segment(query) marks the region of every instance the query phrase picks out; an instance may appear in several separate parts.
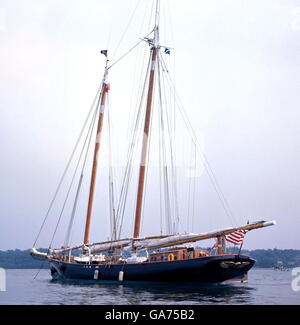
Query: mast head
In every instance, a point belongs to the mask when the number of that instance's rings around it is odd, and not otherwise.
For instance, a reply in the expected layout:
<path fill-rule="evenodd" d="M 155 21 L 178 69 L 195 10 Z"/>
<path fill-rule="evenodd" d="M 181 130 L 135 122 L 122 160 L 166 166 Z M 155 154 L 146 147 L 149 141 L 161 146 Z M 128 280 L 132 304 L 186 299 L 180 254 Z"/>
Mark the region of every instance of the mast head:
<path fill-rule="evenodd" d="M 153 46 L 156 48 L 160 47 L 159 46 L 159 26 L 157 25 L 155 25 L 154 29 L 154 33 Z"/>

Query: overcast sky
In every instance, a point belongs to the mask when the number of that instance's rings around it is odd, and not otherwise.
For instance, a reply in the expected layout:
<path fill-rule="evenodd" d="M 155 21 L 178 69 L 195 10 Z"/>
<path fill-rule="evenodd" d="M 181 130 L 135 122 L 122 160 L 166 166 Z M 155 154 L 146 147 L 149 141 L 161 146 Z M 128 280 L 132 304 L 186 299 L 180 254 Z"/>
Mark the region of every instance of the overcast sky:
<path fill-rule="evenodd" d="M 169 9 L 170 13 L 163 14 L 161 27 L 162 41 L 172 48 L 169 60 L 175 59 L 175 77 L 178 91 L 221 187 L 239 224 L 262 219 L 277 221 L 277 226 L 249 232 L 244 248 L 300 248 L 300 171 L 300 109 L 300 1 L 292 0 L 184 0 L 162 0 L 164 9 Z M 0 72 L 0 128 L 0 250 L 31 247 L 96 91 L 103 73 L 104 59 L 98 52 L 106 47 L 117 58 L 150 31 L 145 14 L 151 7 L 152 1 L 122 0 L 18 0 L 0 0 Z M 194 232 L 202 232 L 230 226 L 205 173 L 197 181 L 198 187 Z M 124 103 L 127 92 L 124 88 L 133 69 L 134 57 L 116 67 L 111 76 L 112 109 L 119 118 L 115 123 L 114 128 L 122 131 L 122 120 L 128 119 L 129 109 Z M 107 195 L 99 190 L 95 211 L 93 240 L 107 237 L 107 211 L 99 202 L 107 201 Z M 150 214 L 145 214 L 142 231 L 144 235 L 156 233 Z M 57 216 L 53 215 L 53 220 L 39 242 L 40 246 L 47 246 Z M 77 244 L 82 240 L 84 216 L 76 222 Z M 156 192 L 149 190 L 147 195 L 156 202 Z M 121 131 L 115 136 L 119 145 L 124 137 Z M 58 244 L 62 244 L 62 235 L 58 239 Z M 133 12 L 133 21 L 128 25 Z"/>

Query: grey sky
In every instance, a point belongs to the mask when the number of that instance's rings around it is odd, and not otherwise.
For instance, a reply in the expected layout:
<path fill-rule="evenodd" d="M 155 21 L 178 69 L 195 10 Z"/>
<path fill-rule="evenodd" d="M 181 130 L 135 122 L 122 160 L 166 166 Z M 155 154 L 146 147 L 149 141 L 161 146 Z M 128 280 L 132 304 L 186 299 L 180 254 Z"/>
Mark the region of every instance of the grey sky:
<path fill-rule="evenodd" d="M 277 219 L 278 226 L 248 233 L 245 248 L 300 248 L 299 230 L 300 226 L 299 186 L 300 144 L 299 134 L 300 114 L 299 107 L 300 85 L 300 1 L 284 0 L 221 1 L 203 0 L 169 1 L 173 23 L 162 25 L 162 41 L 176 49 L 170 54 L 175 56 L 175 73 L 177 89 L 222 188 L 238 221 L 242 224 L 248 220 Z M 1 147 L 0 166 L 0 249 L 31 247 L 75 140 L 102 76 L 104 60 L 98 51 L 108 47 L 117 58 L 149 30 L 143 20 L 146 8 L 150 9 L 151 1 L 142 1 L 137 8 L 134 22 L 129 26 L 124 39 L 118 47 L 121 36 L 138 1 L 99 0 L 79 1 L 70 0 L 58 1 L 52 0 L 34 1 L 0 0 L 0 72 Z M 204 173 L 198 182 L 197 215 L 194 231 L 199 232 L 216 229 L 229 224 Z M 128 120 L 129 110 L 121 99 L 128 93 L 124 88 L 133 69 L 128 62 L 133 63 L 134 57 L 111 72 L 112 109 L 119 107 L 115 128 L 122 130 L 122 120 Z M 100 190 L 95 209 L 94 238 L 107 236 L 107 219 L 100 203 L 108 199 Z M 146 214 L 142 234 L 155 234 L 155 228 Z M 82 239 L 84 216 L 76 222 L 77 242 Z M 43 247 L 49 243 L 50 229 L 39 244 Z M 100 174 L 100 181 L 106 182 L 104 175 Z M 123 135 L 117 134 L 119 145 Z M 165 26 L 170 34 L 164 34 Z M 131 220 L 127 226 L 131 230 Z"/>

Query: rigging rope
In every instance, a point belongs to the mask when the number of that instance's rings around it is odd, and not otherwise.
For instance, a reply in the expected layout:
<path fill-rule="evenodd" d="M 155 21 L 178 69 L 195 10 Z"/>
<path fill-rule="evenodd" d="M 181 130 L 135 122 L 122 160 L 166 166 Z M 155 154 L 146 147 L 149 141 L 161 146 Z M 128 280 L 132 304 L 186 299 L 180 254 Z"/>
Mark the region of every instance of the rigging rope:
<path fill-rule="evenodd" d="M 188 223 L 187 228 L 188 232 L 194 231 L 193 230 L 193 226 L 195 207 L 195 197 L 196 177 L 196 145 L 192 138 L 192 144 L 190 160 L 189 165 L 189 174 L 188 199 Z M 192 183 L 191 185 L 192 181 L 193 179 L 193 185 Z M 194 155 L 193 153 L 194 150 Z"/>
<path fill-rule="evenodd" d="M 47 220 L 50 212 L 56 199 L 63 182 L 67 172 L 73 159 L 74 155 L 76 151 L 87 123 L 90 117 L 91 113 L 92 112 L 98 97 L 98 94 L 101 92 L 102 82 L 98 89 L 89 111 L 82 127 L 74 147 L 72 152 L 69 158 L 66 168 L 65 168 L 61 177 L 58 185 L 46 213 L 38 233 L 33 244 L 34 248 L 36 244 L 42 231 Z"/>
<path fill-rule="evenodd" d="M 127 199 L 128 189 L 131 177 L 132 170 L 132 166 L 133 154 L 136 147 L 136 143 L 138 131 L 139 127 L 140 128 L 143 110 L 142 109 L 144 98 L 147 82 L 147 78 L 150 68 L 151 58 L 150 56 L 148 64 L 144 84 L 142 90 L 140 103 L 139 104 L 138 113 L 136 117 L 134 128 L 132 134 L 131 140 L 129 146 L 127 156 L 127 161 L 125 171 L 123 178 L 122 184 L 119 201 L 117 209 L 118 236 L 118 238 L 120 237 L 124 216 L 125 211 L 125 207 Z"/>
<path fill-rule="evenodd" d="M 112 68 L 115 65 L 125 57 L 132 51 L 141 43 L 145 41 L 142 39 L 126 52 L 118 59 L 109 66 L 108 69 Z"/>
<path fill-rule="evenodd" d="M 185 124 L 187 128 L 191 133 L 192 137 L 197 145 L 200 151 L 203 164 L 211 181 L 214 188 L 218 196 L 222 206 L 227 216 L 228 216 L 232 223 L 236 225 L 237 223 L 226 198 L 218 182 L 215 174 L 198 140 L 195 132 L 188 117 L 179 97 L 169 72 L 162 57 L 161 56 L 161 60 L 165 68 L 165 71 L 169 81 L 174 88 L 177 101 L 177 106 Z"/>
<path fill-rule="evenodd" d="M 148 139 L 149 137 L 148 146 L 148 153 L 146 158 L 147 160 L 145 167 L 145 179 L 144 186 L 143 197 L 142 202 L 143 202 L 142 206 L 141 217 L 141 230 L 143 227 L 144 216 L 145 206 L 145 202 L 147 191 L 147 185 L 149 168 L 150 154 L 152 139 L 152 130 L 153 112 L 153 108 L 152 111 L 150 118 L 150 121 Z M 155 97 L 155 88 L 154 86 L 152 97 L 153 95 L 153 100 Z M 142 125 L 142 134 L 144 138 L 144 125 Z M 157 59 L 155 65 L 155 69 L 156 69 L 157 63 Z M 153 54 L 149 55 L 152 56 L 152 55 Z M 156 78 L 156 73 L 155 76 Z M 155 79 L 154 82 L 155 84 Z"/>
<path fill-rule="evenodd" d="M 171 179 L 171 190 L 173 194 L 172 199 L 173 197 L 173 208 L 174 219 L 173 223 L 178 226 L 180 221 L 179 216 L 178 192 L 177 189 L 177 180 L 175 162 L 174 148 L 173 143 L 172 136 L 172 132 L 170 118 L 171 120 L 170 114 L 167 109 L 167 108 L 172 105 L 169 105 L 167 99 L 167 95 L 165 95 L 164 100 L 165 104 L 164 105 L 165 109 L 166 123 L 168 135 L 168 141 L 170 157 Z M 164 90 L 164 94 L 167 94 L 166 89 L 165 82 L 164 78 L 162 78 L 162 86 Z M 163 71 L 164 71 L 161 65 L 160 70 L 160 74 L 162 70 Z M 173 233 L 177 233 L 177 229 L 174 229 Z M 159 55 L 160 59 L 161 55 Z"/>
<path fill-rule="evenodd" d="M 112 61 L 113 60 L 120 46 L 120 45 L 124 38 L 131 23 L 133 19 L 135 13 L 141 1 L 142 0 L 138 0 L 136 5 L 132 13 L 128 23 L 127 24 L 121 37 L 116 48 L 112 57 Z"/>
<path fill-rule="evenodd" d="M 75 199 L 68 228 L 64 246 L 67 247 L 69 244 L 72 229 L 75 215 L 81 187 L 84 174 L 84 170 L 86 165 L 88 155 L 91 142 L 92 134 L 93 136 L 93 131 L 97 115 L 97 109 L 96 109 L 90 125 L 87 134 L 83 147 L 82 152 L 83 153 L 86 142 L 88 138 L 88 143 L 86 147 L 86 151 L 84 160 L 82 168 L 80 175 L 79 182 L 77 187 Z M 80 156 L 80 160 L 82 158 L 81 157 L 82 153 Z M 78 164 L 78 166 L 80 161 L 79 159 Z M 98 104 L 99 106 L 99 101 Z"/>
<path fill-rule="evenodd" d="M 87 142 L 88 138 L 90 138 L 89 131 L 86 136 L 83 147 L 80 153 L 78 161 L 74 172 L 64 201 L 55 229 L 50 243 L 49 248 L 51 248 L 52 244 L 54 239 L 59 225 L 65 208 L 69 195 L 71 191 L 80 162 Z M 89 129 L 90 132 L 91 130 L 91 135 L 95 123 L 95 119 L 96 113 L 99 109 L 101 94 L 100 94 L 96 108 L 95 112 L 94 117 L 91 122 Z M 87 147 L 87 151 L 88 153 L 88 149 Z"/>
<path fill-rule="evenodd" d="M 164 184 L 164 189 L 165 207 L 166 225 L 168 234 L 174 233 L 173 232 L 172 226 L 171 211 L 170 200 L 169 181 L 167 164 L 165 136 L 164 117 L 162 98 L 161 87 L 161 82 L 160 67 L 158 64 L 158 74 L 159 92 L 160 120 L 161 136 L 160 143 L 160 147 L 162 150 L 162 169 Z"/>
<path fill-rule="evenodd" d="M 143 42 L 145 42 L 145 38 L 147 38 L 153 31 L 153 30 L 149 33 L 142 39 L 132 47 L 119 58 L 114 62 L 110 65 L 108 66 L 108 70 L 118 63 L 120 61 L 130 53 L 140 44 Z"/>
<path fill-rule="evenodd" d="M 154 29 L 152 29 L 147 35 L 132 47 L 120 57 L 107 68 L 109 69 L 111 68 L 125 57 L 132 51 L 141 43 L 145 41 L 148 36 L 153 33 Z M 115 56 L 117 50 L 126 33 L 128 28 L 130 24 L 134 14 L 139 4 L 139 3 L 138 3 L 135 8 L 131 18 L 121 38 L 113 56 L 112 61 Z M 151 17 L 152 19 L 153 3 L 152 6 L 150 18 L 149 23 L 148 30 L 150 29 Z M 142 1 L 140 0 L 139 0 L 139 2 Z"/>
<path fill-rule="evenodd" d="M 108 128 L 108 137 L 109 157 L 109 202 L 110 210 L 111 230 L 111 240 L 116 240 L 117 233 L 116 222 L 116 215 L 115 204 L 114 191 L 113 162 L 112 164 L 113 159 L 112 155 L 111 134 L 111 124 L 110 113 L 109 96 L 107 96 L 108 106 L 107 112 Z"/>

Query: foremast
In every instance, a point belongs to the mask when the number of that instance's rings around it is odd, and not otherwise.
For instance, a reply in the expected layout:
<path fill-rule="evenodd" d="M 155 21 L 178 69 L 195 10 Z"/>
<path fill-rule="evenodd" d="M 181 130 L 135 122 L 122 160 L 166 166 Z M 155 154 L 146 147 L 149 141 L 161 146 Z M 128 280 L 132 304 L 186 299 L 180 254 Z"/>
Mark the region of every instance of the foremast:
<path fill-rule="evenodd" d="M 96 180 L 98 165 L 98 159 L 101 142 L 102 131 L 103 127 L 104 114 L 107 94 L 109 90 L 109 85 L 107 81 L 108 69 L 108 60 L 106 60 L 105 70 L 100 94 L 100 98 L 99 103 L 100 101 L 99 115 L 97 129 L 95 145 L 94 151 L 93 162 L 89 194 L 88 205 L 87 211 L 85 228 L 84 237 L 84 245 L 88 245 L 89 241 L 91 224 L 91 220 L 93 205 L 95 188 Z"/>

